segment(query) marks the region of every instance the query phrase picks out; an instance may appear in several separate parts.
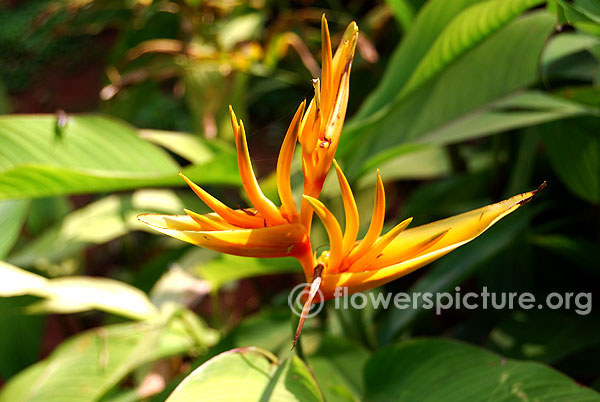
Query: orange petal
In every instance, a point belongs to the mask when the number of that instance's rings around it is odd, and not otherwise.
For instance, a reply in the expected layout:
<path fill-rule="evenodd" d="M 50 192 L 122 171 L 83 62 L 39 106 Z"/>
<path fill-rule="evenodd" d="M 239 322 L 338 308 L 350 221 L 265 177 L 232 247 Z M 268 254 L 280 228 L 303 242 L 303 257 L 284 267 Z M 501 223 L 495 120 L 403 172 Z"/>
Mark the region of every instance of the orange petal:
<path fill-rule="evenodd" d="M 303 101 L 296 112 L 286 134 L 279 156 L 277 166 L 277 185 L 278 191 L 282 204 L 282 208 L 286 215 L 289 221 L 293 221 L 297 220 L 297 207 L 293 198 L 292 194 L 290 178 L 291 166 L 297 138 L 299 123 L 303 115 L 306 101 Z"/>
<path fill-rule="evenodd" d="M 343 239 L 341 229 L 337 220 L 333 214 L 318 200 L 310 196 L 304 195 L 303 198 L 309 203 L 324 225 L 329 237 L 330 243 L 329 257 L 327 267 L 328 270 L 336 270 L 342 258 L 342 249 Z"/>
<path fill-rule="evenodd" d="M 333 160 L 337 175 L 342 196 L 345 214 L 345 225 L 343 239 L 342 255 L 346 256 L 354 245 L 359 229 L 359 216 L 357 206 L 352 191 L 346 178 L 336 161 Z"/>
<path fill-rule="evenodd" d="M 198 225 L 191 217 L 184 215 L 141 214 L 137 216 L 141 222 L 162 233 L 187 242 L 219 252 L 233 255 L 266 258 L 304 255 L 310 247 L 308 237 L 304 227 L 299 224 L 287 224 L 257 229 L 246 229 L 215 231 L 197 230 Z"/>
<path fill-rule="evenodd" d="M 233 210 L 211 195 L 193 182 L 180 172 L 179 174 L 200 199 L 212 210 L 224 219 L 233 225 L 245 228 L 257 228 L 264 227 L 265 223 L 263 218 L 256 216 L 251 216 L 240 210 Z"/>
<path fill-rule="evenodd" d="M 382 230 L 385 216 L 385 193 L 379 170 L 377 172 L 377 177 L 376 192 L 372 219 L 367 233 L 361 242 L 353 249 L 351 251 L 347 258 L 347 265 L 350 266 L 367 252 L 373 245 L 380 235 Z"/>
<path fill-rule="evenodd" d="M 236 141 L 238 160 L 238 165 L 243 186 L 249 199 L 256 209 L 266 220 L 269 225 L 277 225 L 287 223 L 276 206 L 267 198 L 264 195 L 258 184 L 251 165 L 243 122 L 240 122 L 238 133 L 236 137 Z"/>

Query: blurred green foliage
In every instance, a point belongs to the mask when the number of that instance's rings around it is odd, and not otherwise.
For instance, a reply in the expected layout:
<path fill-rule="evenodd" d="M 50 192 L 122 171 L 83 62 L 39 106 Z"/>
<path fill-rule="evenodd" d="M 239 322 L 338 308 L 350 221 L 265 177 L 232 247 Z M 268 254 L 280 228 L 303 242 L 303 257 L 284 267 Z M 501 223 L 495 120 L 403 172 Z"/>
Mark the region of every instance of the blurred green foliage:
<path fill-rule="evenodd" d="M 540 299 L 553 292 L 597 293 L 600 270 L 600 8 L 595 0 L 389 0 L 385 2 L 265 1 L 50 0 L 3 3 L 0 7 L 0 113 L 0 135 L 0 260 L 0 401 L 92 401 L 189 400 L 224 394 L 236 399 L 353 401 L 358 400 L 600 400 L 600 323 L 595 302 L 587 315 L 563 310 L 447 310 L 440 316 L 420 305 L 412 309 L 335 309 L 330 301 L 322 313 L 308 321 L 299 352 L 288 352 L 295 324 L 287 305 L 288 290 L 304 278 L 295 261 L 248 259 L 224 256 L 143 231 L 135 216 L 140 212 L 181 213 L 183 208 L 207 211 L 176 175 L 180 170 L 233 207 L 243 204 L 227 108 L 230 103 L 246 123 L 251 156 L 266 194 L 275 194 L 273 176 L 278 149 L 298 102 L 312 96 L 311 78 L 319 74 L 321 13 L 327 13 L 334 46 L 349 21 L 357 20 L 361 36 L 352 72 L 349 114 L 337 157 L 352 183 L 362 217 L 370 215 L 376 167 L 386 182 L 389 226 L 413 215 L 415 226 L 463 212 L 548 183 L 534 203 L 503 220 L 478 239 L 412 275 L 369 292 L 374 295 L 384 292 L 421 292 L 488 291 L 530 292 Z M 339 217 L 343 215 L 335 180 L 327 180 L 321 197 Z M 295 162 L 292 180 L 296 193 L 302 190 L 301 164 Z M 323 227 L 315 225 L 311 236 L 326 243 Z"/>

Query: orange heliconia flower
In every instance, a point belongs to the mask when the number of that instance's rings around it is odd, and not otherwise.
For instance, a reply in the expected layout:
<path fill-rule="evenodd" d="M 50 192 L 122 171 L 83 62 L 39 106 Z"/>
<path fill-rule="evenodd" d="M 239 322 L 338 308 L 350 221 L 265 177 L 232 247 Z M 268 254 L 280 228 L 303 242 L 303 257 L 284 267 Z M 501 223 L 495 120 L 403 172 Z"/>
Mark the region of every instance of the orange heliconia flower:
<path fill-rule="evenodd" d="M 378 171 L 374 206 L 369 228 L 363 239 L 358 242 L 359 218 L 356 203 L 347 179 L 334 159 L 344 121 L 348 99 L 349 76 L 359 30 L 354 22 L 349 25 L 336 52 L 332 55 L 328 26 L 324 16 L 322 22 L 322 78 L 314 80 L 315 95 L 305 112 L 305 101 L 298 107 L 283 141 L 277 164 L 277 186 L 282 205 L 278 207 L 263 194 L 252 169 L 243 122 L 230 110 L 237 151 L 238 165 L 244 190 L 254 208 L 233 210 L 182 175 L 189 186 L 214 212 L 202 215 L 185 209 L 186 215 L 140 214 L 138 219 L 154 229 L 168 235 L 199 246 L 234 255 L 266 258 L 291 256 L 299 259 L 310 289 L 294 342 L 298 337 L 307 312 L 312 302 L 337 297 L 336 289 L 343 287 L 350 294 L 377 287 L 407 274 L 441 257 L 478 236 L 499 220 L 530 200 L 545 184 L 536 190 L 517 195 L 504 201 L 419 227 L 407 229 L 412 219 L 406 219 L 382 236 L 385 208 L 385 193 L 383 183 Z M 337 219 L 318 198 L 332 163 L 335 167 L 345 210 L 345 225 L 343 233 Z M 298 141 L 302 148 L 302 165 L 305 182 L 300 211 L 292 195 L 290 180 L 292 158 Z M 320 218 L 329 236 L 330 248 L 317 257 L 313 252 L 310 240 L 310 230 L 313 211 Z"/>

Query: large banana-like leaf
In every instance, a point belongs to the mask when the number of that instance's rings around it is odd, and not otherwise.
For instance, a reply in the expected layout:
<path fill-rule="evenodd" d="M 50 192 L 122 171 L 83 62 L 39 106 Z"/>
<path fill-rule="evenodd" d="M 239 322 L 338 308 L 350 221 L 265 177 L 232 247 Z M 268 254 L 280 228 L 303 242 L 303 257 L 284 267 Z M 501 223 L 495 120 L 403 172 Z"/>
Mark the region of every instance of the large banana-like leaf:
<path fill-rule="evenodd" d="M 183 184 L 177 174 L 181 167 L 162 149 L 141 139 L 133 128 L 124 123 L 112 118 L 90 115 L 72 116 L 32 115 L 0 116 L 0 199 L 40 197 L 45 196 L 121 190 L 150 186 L 175 186 Z M 224 152 L 203 165 L 195 166 L 182 170 L 196 182 L 239 184 L 234 154 Z"/>

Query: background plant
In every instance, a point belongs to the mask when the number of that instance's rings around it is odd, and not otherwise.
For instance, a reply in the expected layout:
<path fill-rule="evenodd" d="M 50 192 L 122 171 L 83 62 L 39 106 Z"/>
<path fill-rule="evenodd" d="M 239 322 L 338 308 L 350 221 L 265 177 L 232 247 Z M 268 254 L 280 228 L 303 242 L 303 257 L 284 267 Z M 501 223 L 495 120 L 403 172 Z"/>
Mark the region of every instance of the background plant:
<path fill-rule="evenodd" d="M 594 1 L 474 0 L 389 1 L 385 2 L 305 2 L 46 1 L 4 5 L 0 17 L 0 61 L 3 89 L 0 131 L 0 306 L 1 400 L 163 400 L 181 383 L 172 400 L 223 393 L 225 381 L 236 381 L 246 400 L 261 396 L 335 400 L 487 400 L 491 399 L 596 400 L 600 374 L 598 363 L 600 324 L 596 310 L 584 317 L 570 311 L 531 310 L 527 311 L 454 310 L 438 316 L 427 310 L 336 310 L 330 307 L 308 322 L 303 338 L 303 357 L 288 353 L 294 326 L 286 303 L 287 291 L 303 278 L 294 260 L 255 260 L 219 255 L 143 232 L 135 217 L 140 212 L 181 213 L 184 206 L 199 212 L 207 209 L 185 189 L 176 172 L 180 171 L 232 205 L 243 205 L 230 129 L 224 124 L 229 102 L 245 120 L 253 161 L 272 200 L 277 198 L 273 173 L 279 146 L 299 101 L 311 94 L 319 56 L 321 13 L 328 14 L 334 45 L 348 23 L 356 19 L 361 31 L 350 87 L 349 118 L 336 156 L 354 187 L 361 215 L 369 216 L 376 166 L 386 182 L 389 227 L 412 215 L 416 225 L 462 212 L 538 186 L 545 179 L 550 185 L 533 204 L 500 222 L 483 236 L 431 266 L 376 291 L 451 291 L 459 284 L 464 291 L 529 291 L 541 298 L 551 292 L 595 292 L 598 275 L 600 177 L 599 106 L 600 11 Z M 342 217 L 335 178 L 329 178 L 320 197 Z M 327 240 L 319 225 L 314 225 L 313 238 Z M 293 178 L 301 192 L 299 162 Z M 218 354 L 198 372 L 192 370 Z"/>

